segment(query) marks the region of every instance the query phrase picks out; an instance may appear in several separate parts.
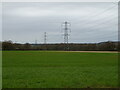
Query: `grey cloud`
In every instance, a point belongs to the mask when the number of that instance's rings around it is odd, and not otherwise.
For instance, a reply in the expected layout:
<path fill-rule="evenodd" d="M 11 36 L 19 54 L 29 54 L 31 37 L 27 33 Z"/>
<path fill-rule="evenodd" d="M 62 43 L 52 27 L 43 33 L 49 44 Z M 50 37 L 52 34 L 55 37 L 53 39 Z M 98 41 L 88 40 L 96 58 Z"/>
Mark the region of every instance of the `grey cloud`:
<path fill-rule="evenodd" d="M 48 32 L 48 42 L 51 43 L 59 43 L 63 42 L 61 23 L 65 21 L 69 21 L 71 23 L 71 27 L 72 31 L 71 33 L 70 42 L 80 42 L 78 43 L 85 42 L 97 42 L 111 40 L 117 40 L 117 5 L 116 5 L 112 3 L 94 3 L 92 2 L 88 3 L 84 3 L 78 2 L 80 3 L 3 3 L 3 40 L 8 40 L 10 39 L 14 41 L 25 42 L 34 42 L 35 38 L 36 39 L 41 43 L 43 42 L 43 36 L 44 32 Z"/>

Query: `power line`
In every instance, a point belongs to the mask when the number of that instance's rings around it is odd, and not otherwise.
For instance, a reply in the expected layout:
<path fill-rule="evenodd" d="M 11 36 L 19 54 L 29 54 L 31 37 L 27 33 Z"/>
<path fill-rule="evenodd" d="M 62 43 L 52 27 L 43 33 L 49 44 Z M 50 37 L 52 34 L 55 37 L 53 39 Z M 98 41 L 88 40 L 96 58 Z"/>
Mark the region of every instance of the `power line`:
<path fill-rule="evenodd" d="M 88 27 L 84 27 L 80 29 L 84 30 L 82 29 L 88 29 L 87 32 L 95 31 L 96 29 L 100 29 L 101 27 L 101 29 L 106 27 L 110 27 L 111 26 L 106 26 L 108 25 L 114 23 L 110 21 L 114 19 L 118 20 L 117 19 L 117 17 L 116 17 L 114 18 L 113 18 L 109 20 L 102 22 L 96 24 Z M 103 25 L 106 25 L 105 27 L 101 26 Z M 117 25 L 116 22 L 115 25 Z M 99 26 L 98 27 L 98 25 L 99 25 Z M 97 26 L 97 27 L 96 28 L 96 26 Z"/>
<path fill-rule="evenodd" d="M 98 18 L 98 16 L 103 15 L 105 15 L 103 14 L 114 8 L 114 6 L 115 8 L 117 4 L 113 3 L 115 4 L 113 6 L 106 9 L 93 15 L 94 16 L 90 16 L 85 19 L 82 21 L 80 21 L 85 23 L 81 23 L 84 24 L 90 23 L 88 22 L 83 22 L 86 20 L 89 20 L 87 19 L 94 17 L 95 19 L 97 15 Z"/>
<path fill-rule="evenodd" d="M 90 38 L 88 39 L 93 38 L 95 37 L 95 39 L 98 38 L 96 39 L 101 39 L 110 38 L 114 36 L 115 37 L 116 36 L 117 38 L 118 34 L 119 33 L 117 33 L 114 31 L 110 33 L 105 33 L 92 35 L 88 35 L 88 37 L 87 37 L 83 38 L 85 37 L 81 38 L 81 39 L 85 39 Z M 111 35 L 111 33 L 112 33 L 112 34 Z"/>

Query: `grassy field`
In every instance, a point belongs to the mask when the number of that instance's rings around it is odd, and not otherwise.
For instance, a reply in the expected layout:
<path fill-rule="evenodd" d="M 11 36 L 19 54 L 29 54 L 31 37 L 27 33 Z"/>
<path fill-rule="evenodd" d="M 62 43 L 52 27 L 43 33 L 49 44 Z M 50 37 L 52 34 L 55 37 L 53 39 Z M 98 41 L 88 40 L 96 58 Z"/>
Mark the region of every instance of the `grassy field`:
<path fill-rule="evenodd" d="M 3 51 L 3 88 L 71 88 L 96 87 L 118 87 L 118 64 L 117 59 L 118 61 L 118 57 L 117 53 L 91 53 L 71 52 L 57 52 L 37 51 Z"/>

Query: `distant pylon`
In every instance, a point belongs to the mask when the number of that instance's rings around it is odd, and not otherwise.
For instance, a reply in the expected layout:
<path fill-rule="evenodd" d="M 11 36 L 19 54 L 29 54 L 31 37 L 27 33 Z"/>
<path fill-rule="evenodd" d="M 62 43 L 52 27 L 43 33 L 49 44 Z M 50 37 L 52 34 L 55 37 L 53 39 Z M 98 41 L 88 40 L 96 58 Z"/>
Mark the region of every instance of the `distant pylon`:
<path fill-rule="evenodd" d="M 65 27 L 63 28 L 64 30 L 64 50 L 69 50 L 69 37 L 70 33 L 69 35 L 70 27 L 70 23 L 66 21 L 61 25 Z"/>
<path fill-rule="evenodd" d="M 37 44 L 37 38 L 35 41 L 35 44 Z"/>
<path fill-rule="evenodd" d="M 48 33 L 44 32 L 44 44 L 48 43 L 47 42 L 47 34 Z"/>

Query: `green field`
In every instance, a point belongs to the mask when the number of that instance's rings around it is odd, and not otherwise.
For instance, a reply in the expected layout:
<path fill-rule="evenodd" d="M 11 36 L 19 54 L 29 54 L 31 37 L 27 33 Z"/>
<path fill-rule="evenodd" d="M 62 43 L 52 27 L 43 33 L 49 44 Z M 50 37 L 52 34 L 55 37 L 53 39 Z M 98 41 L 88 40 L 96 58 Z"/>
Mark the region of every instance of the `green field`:
<path fill-rule="evenodd" d="M 118 54 L 116 53 L 91 53 L 71 52 L 67 52 L 41 51 L 3 51 L 3 88 L 74 88 L 99 87 L 118 87 Z"/>

